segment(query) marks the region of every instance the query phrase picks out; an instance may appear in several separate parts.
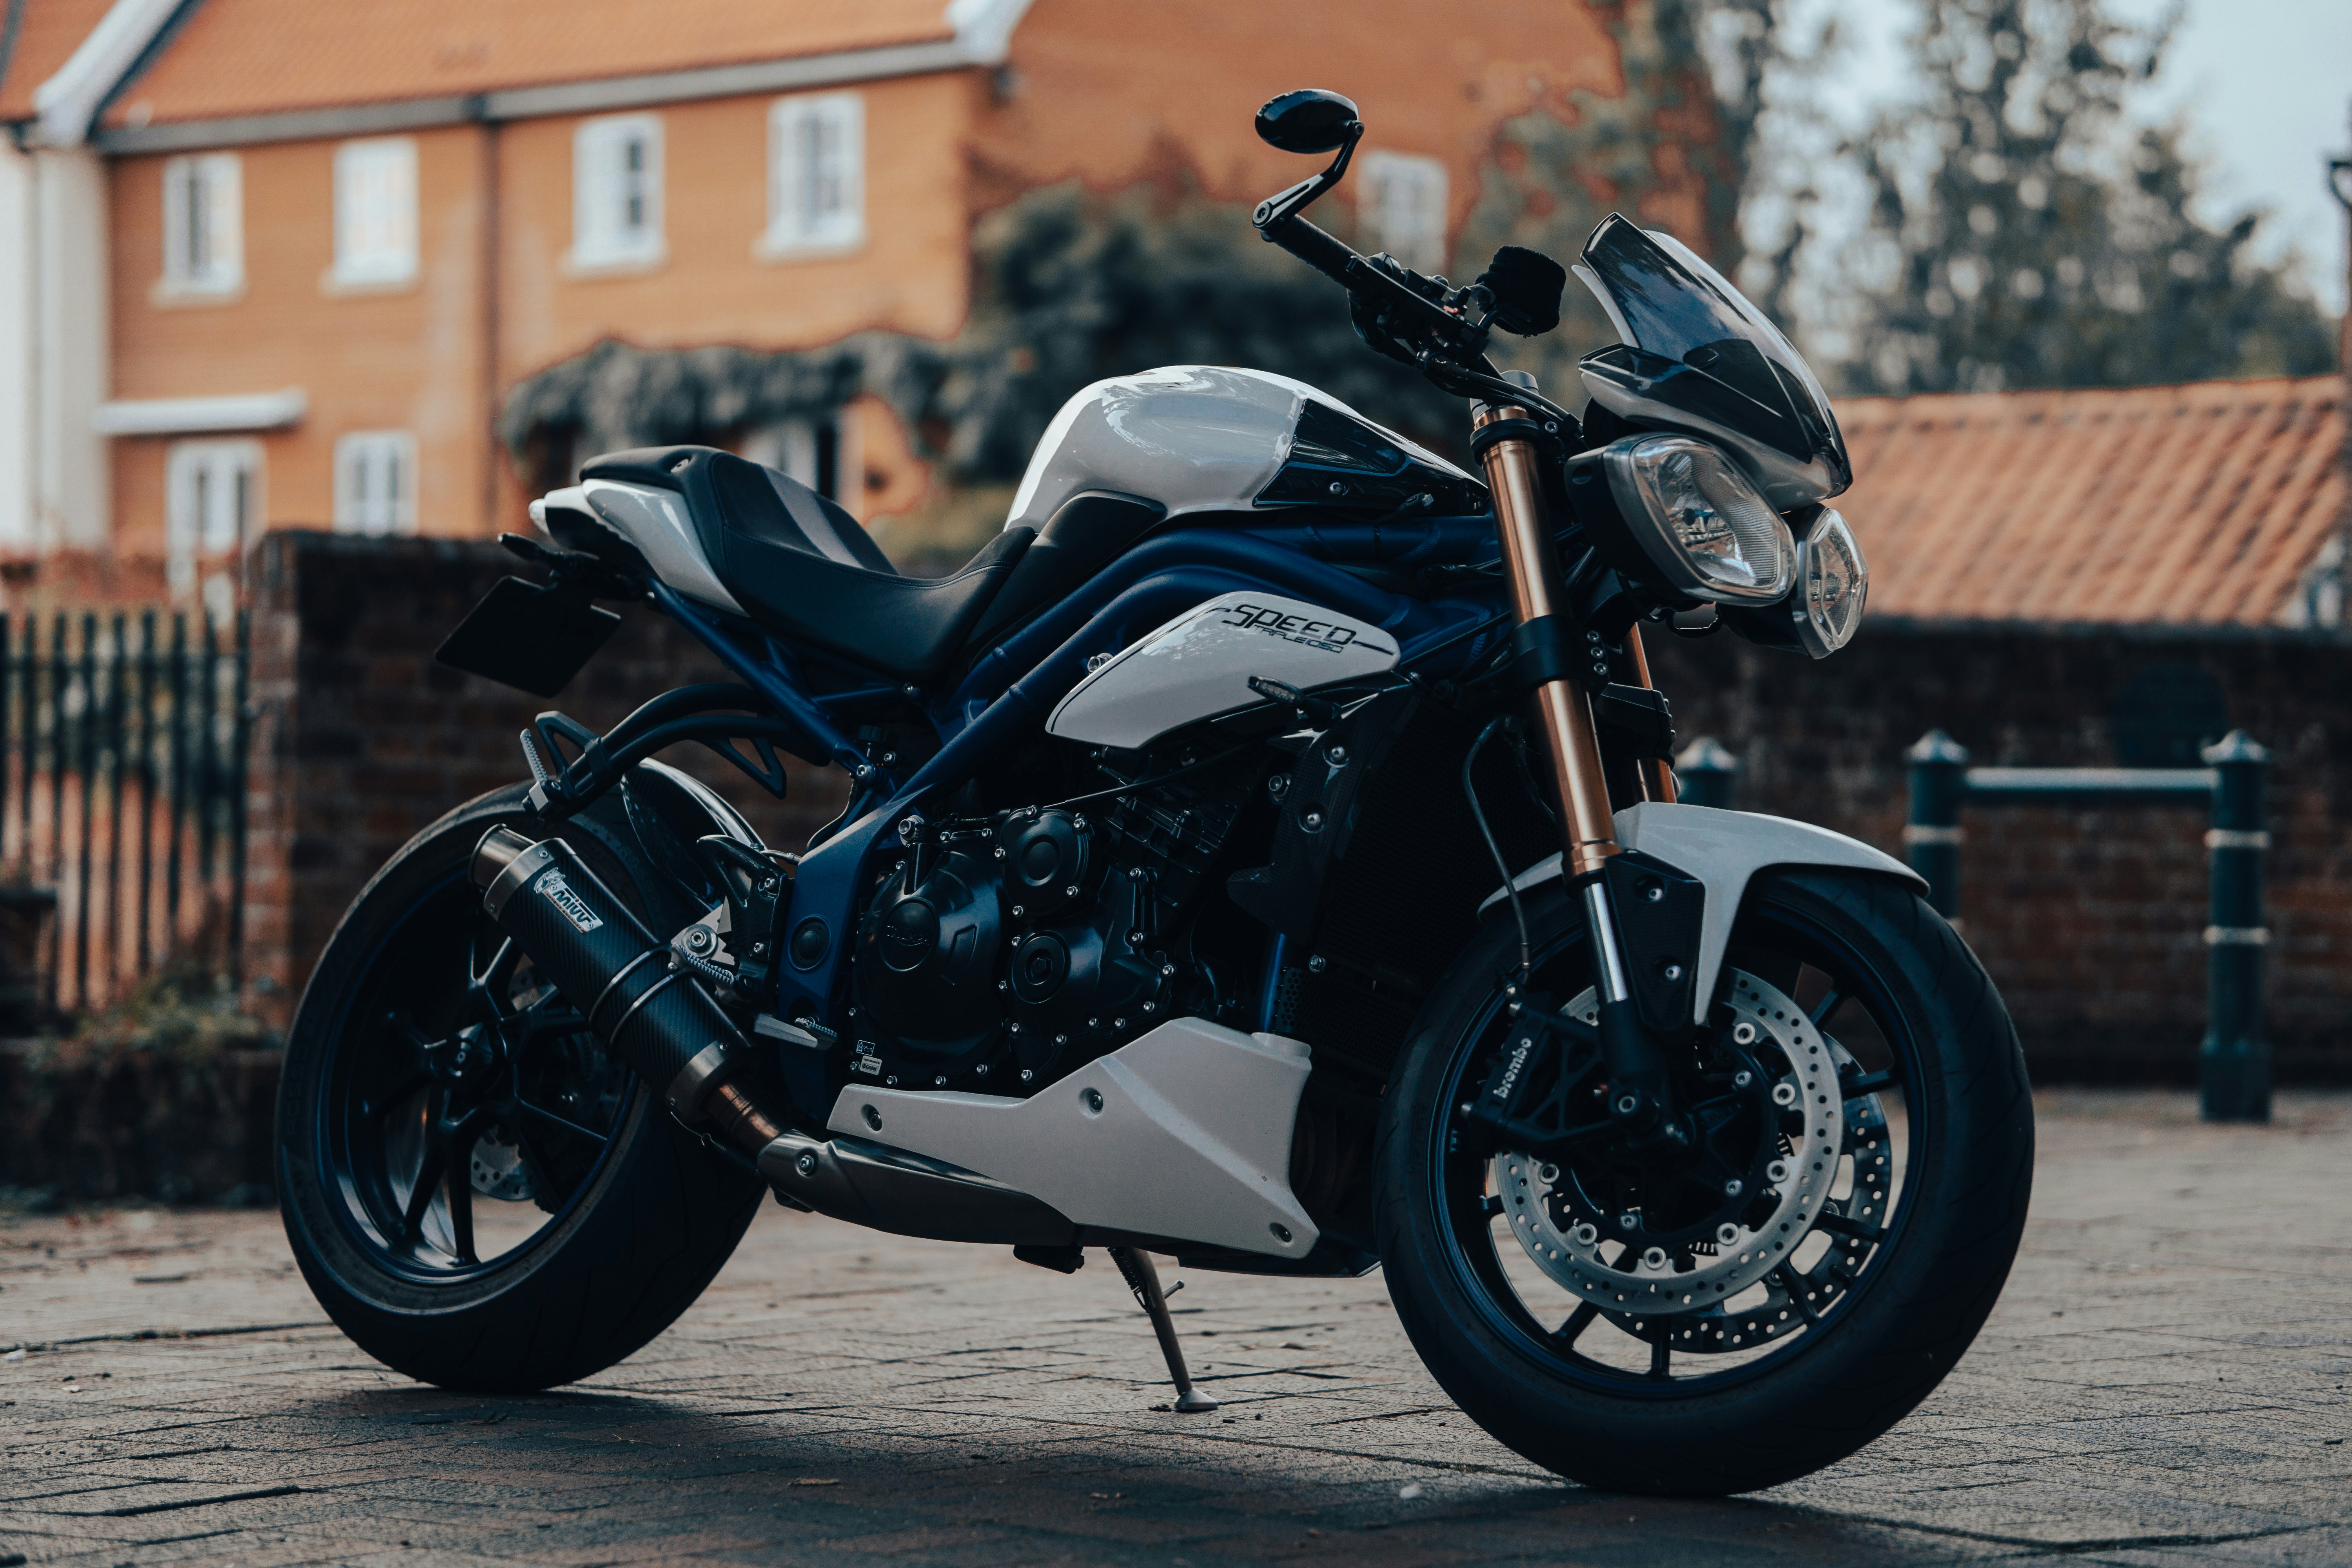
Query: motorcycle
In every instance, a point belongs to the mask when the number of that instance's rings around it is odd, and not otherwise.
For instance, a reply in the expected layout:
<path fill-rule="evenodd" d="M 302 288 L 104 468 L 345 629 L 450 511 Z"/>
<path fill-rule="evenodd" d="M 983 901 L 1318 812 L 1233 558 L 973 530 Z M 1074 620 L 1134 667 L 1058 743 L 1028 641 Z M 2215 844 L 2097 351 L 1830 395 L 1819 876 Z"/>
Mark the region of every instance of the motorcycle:
<path fill-rule="evenodd" d="M 1681 243 L 1610 216 L 1576 263 L 1622 340 L 1582 357 L 1580 416 L 1487 357 L 1492 337 L 1555 328 L 1568 270 L 1512 247 L 1467 287 L 1354 251 L 1300 215 L 1342 179 L 1364 126 L 1349 99 L 1302 89 L 1259 111 L 1265 142 L 1329 164 L 1255 208 L 1256 231 L 1339 285 L 1363 342 L 1468 403 L 1473 473 L 1286 377 L 1198 364 L 1111 377 L 1073 395 L 1038 445 L 1000 535 L 945 578 L 900 577 L 847 512 L 778 472 L 695 445 L 608 454 L 530 509 L 541 536 L 504 539 L 544 577 L 501 581 L 441 647 L 445 663 L 553 697 L 618 623 L 599 599 L 649 605 L 691 632 L 736 678 L 662 692 L 602 734 L 551 710 L 521 737 L 529 780 L 460 805 L 415 837 L 359 894 L 323 952 L 291 1026 L 279 1110 L 278 1192 L 294 1256 L 335 1322 L 387 1367 L 452 1389 L 530 1391 L 588 1376 L 645 1345 L 713 1279 L 764 1198 L 882 1231 L 992 1246 L 1063 1272 L 1106 1247 L 1153 1322 L 1184 1413 L 1216 1405 L 1189 1377 L 1150 1254 L 1238 1274 L 1355 1276 L 1379 1266 L 1410 1340 L 1451 1398 L 1503 1444 L 1568 1478 L 1622 1491 L 1705 1495 L 1769 1487 L 1853 1453 L 1927 1396 L 1984 1323 L 2018 1247 L 2032 1173 L 2032 1113 L 2018 1038 L 1985 972 L 1896 859 L 1820 827 L 1676 802 L 1669 705 L 1650 682 L 1643 637 L 1720 632 L 1820 658 L 1853 637 L 1867 592 L 1863 552 L 1832 500 L 1853 476 L 1831 404 L 1802 358 L 1742 294 Z M 799 855 L 768 847 L 726 798 L 652 755 L 695 742 L 781 797 L 786 754 L 846 771 L 849 804 Z"/>

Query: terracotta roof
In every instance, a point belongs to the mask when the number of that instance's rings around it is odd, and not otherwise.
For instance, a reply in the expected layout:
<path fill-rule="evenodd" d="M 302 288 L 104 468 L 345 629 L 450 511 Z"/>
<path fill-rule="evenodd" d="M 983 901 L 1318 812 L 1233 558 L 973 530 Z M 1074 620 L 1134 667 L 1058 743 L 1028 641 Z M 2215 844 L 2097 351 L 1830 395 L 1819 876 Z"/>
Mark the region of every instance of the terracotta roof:
<path fill-rule="evenodd" d="M 34 112 L 32 99 L 37 87 L 58 70 L 110 8 L 110 0 L 26 0 L 14 47 L 0 76 L 0 121 L 12 121 L 32 119 Z"/>
<path fill-rule="evenodd" d="M 1943 618 L 2103 622 L 2275 624 L 2289 617 L 2301 578 L 2347 527 L 2346 379 L 2327 376 L 2151 387 L 1860 399 L 1838 405 L 1858 479 L 1835 503 L 1853 525 L 1872 567 L 1871 614 Z"/>
<path fill-rule="evenodd" d="M 941 40 L 954 37 L 944 0 L 658 0 L 583 5 L 579 0 L 373 0 L 359 5 L 321 4 L 320 0 L 203 0 L 152 68 L 117 96 L 103 123 L 170 123 L 436 98 Z"/>

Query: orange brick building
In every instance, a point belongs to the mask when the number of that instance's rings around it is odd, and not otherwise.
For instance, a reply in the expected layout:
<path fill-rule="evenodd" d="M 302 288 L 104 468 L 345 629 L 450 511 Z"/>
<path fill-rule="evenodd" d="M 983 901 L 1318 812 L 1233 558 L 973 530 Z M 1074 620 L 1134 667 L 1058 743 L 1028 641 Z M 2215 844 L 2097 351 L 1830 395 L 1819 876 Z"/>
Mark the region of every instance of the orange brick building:
<path fill-rule="evenodd" d="M 0 352 L 23 386 L 0 452 L 26 457 L 0 505 L 0 555 L 84 554 L 121 578 L 227 591 L 234 553 L 272 526 L 479 536 L 518 525 L 528 496 L 492 426 L 512 386 L 610 338 L 642 347 L 812 348 L 868 328 L 944 341 L 969 313 L 974 221 L 1026 189 L 1074 180 L 1107 192 L 1180 164 L 1207 198 L 1244 205 L 1304 172 L 1254 139 L 1251 114 L 1271 94 L 1311 80 L 1356 96 L 1372 129 L 1335 220 L 1409 258 L 1441 267 L 1492 169 L 1499 125 L 1535 113 L 1571 126 L 1624 112 L 1631 80 L 1665 58 L 1646 9 L 1544 0 L 1247 5 L 1219 0 L 1115 7 L 1082 0 L 671 0 L 661 5 L 457 0 L 20 0 L 21 24 L 0 64 L 0 197 L 18 215 Z M 872 517 L 920 497 L 926 474 L 888 408 L 868 396 L 827 416 L 739 432 L 740 442 Z M 1645 119 L 1656 143 L 1630 194 L 1596 164 L 1588 191 L 1706 243 L 1722 231 L 1731 184 L 1701 79 L 1686 72 Z"/>

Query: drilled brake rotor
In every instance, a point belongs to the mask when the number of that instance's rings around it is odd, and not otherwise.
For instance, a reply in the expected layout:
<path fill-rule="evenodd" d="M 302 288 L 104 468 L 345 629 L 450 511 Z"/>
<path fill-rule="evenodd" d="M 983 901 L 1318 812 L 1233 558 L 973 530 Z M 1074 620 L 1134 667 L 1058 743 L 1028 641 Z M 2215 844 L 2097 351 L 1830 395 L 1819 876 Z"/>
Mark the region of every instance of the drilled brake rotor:
<path fill-rule="evenodd" d="M 1514 1236 L 1537 1267 L 1569 1291 L 1614 1318 L 1712 1312 L 1786 1265 L 1826 1209 L 1848 1137 L 1837 1050 L 1784 993 L 1751 974 L 1734 971 L 1727 999 L 1734 1017 L 1728 1032 L 1743 1067 L 1736 1076 L 1737 1093 L 1751 1098 L 1764 1133 L 1752 1156 L 1717 1164 L 1724 1201 L 1702 1224 L 1666 1230 L 1639 1209 L 1608 1213 L 1580 1172 L 1511 1150 L 1495 1155 L 1493 1176 Z M 1563 1010 L 1590 1023 L 1597 1017 L 1597 999 L 1590 988 Z M 1884 1123 L 1875 1135 L 1883 1155 Z"/>

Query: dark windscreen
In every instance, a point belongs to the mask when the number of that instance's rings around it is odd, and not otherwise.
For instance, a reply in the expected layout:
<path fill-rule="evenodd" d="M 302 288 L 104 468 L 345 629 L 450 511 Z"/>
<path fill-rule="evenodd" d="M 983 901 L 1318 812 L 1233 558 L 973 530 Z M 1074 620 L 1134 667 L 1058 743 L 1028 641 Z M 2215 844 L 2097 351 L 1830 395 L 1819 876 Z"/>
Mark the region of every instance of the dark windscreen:
<path fill-rule="evenodd" d="M 1669 237 L 1652 235 L 1613 214 L 1597 227 L 1581 254 L 1582 268 L 1629 342 L 1647 353 L 1690 365 L 1785 419 L 1793 418 L 1803 429 L 1812 449 L 1790 453 L 1801 460 L 1833 451 L 1843 465 L 1845 451 L 1825 394 L 1804 360 L 1761 313 L 1706 263 Z"/>

